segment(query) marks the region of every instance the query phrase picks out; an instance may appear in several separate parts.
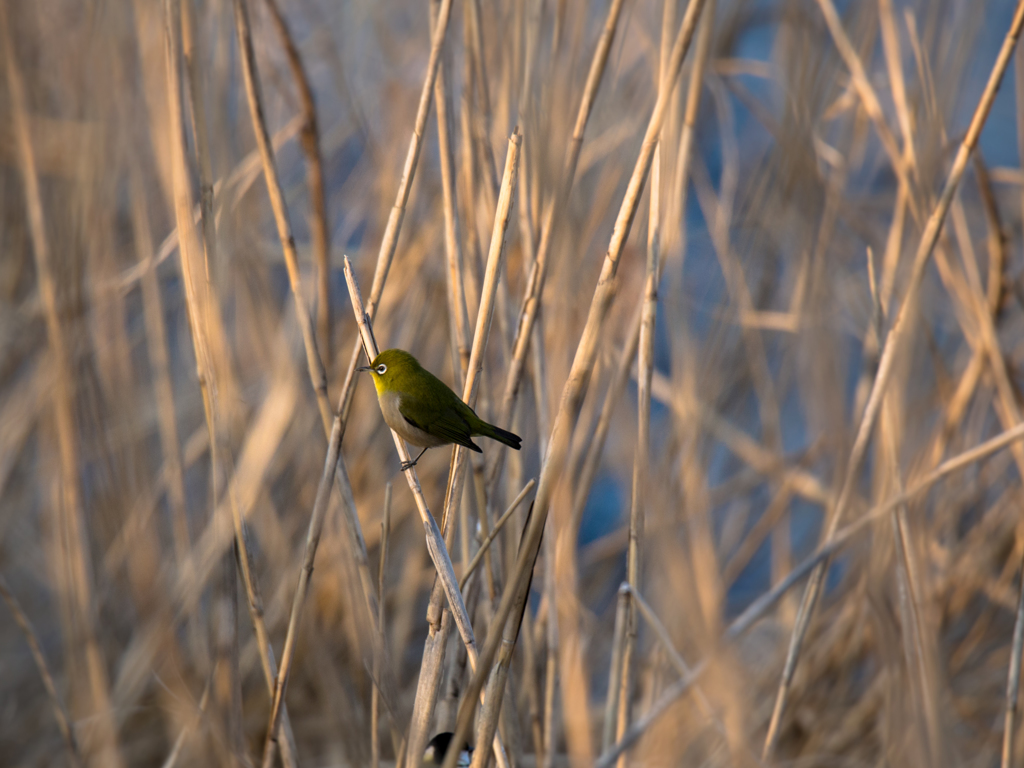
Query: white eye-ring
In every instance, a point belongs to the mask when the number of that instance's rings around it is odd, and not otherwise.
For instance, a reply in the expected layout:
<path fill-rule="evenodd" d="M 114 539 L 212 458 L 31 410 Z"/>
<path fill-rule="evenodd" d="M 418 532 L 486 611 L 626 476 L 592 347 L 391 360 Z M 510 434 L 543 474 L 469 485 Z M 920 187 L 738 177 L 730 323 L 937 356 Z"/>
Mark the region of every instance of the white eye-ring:
<path fill-rule="evenodd" d="M 381 375 L 385 374 L 387 370 L 387 366 L 382 363 L 377 366 L 376 371 L 379 375 Z"/>

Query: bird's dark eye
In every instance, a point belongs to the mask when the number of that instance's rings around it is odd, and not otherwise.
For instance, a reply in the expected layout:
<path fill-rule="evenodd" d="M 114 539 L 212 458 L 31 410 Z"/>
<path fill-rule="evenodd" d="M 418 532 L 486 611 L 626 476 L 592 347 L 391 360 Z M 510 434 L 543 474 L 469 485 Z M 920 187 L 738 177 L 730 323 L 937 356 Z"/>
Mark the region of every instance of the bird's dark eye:
<path fill-rule="evenodd" d="M 387 366 L 386 365 L 382 363 L 377 366 L 376 371 L 379 375 L 383 375 L 387 370 Z"/>

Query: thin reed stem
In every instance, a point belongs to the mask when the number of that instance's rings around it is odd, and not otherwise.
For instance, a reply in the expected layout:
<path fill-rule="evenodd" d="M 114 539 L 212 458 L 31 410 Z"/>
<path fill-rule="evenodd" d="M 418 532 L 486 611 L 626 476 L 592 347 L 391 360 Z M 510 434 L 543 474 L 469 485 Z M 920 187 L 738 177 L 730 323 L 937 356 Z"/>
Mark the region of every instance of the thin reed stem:
<path fill-rule="evenodd" d="M 316 319 L 318 346 L 323 358 L 323 365 L 330 370 L 333 352 L 332 319 L 330 293 L 330 242 L 319 125 L 316 103 L 306 70 L 295 42 L 276 0 L 265 0 L 271 19 L 287 58 L 288 64 L 298 92 L 301 110 L 302 126 L 299 136 L 301 146 L 306 158 L 307 184 L 310 200 L 309 222 L 313 261 L 316 266 L 316 290 L 317 302 Z"/>
<path fill-rule="evenodd" d="M 304 344 L 309 375 L 316 397 L 325 431 L 330 429 L 333 414 L 328 395 L 326 371 L 317 347 L 315 331 L 302 286 L 293 232 L 264 115 L 263 100 L 260 87 L 251 32 L 245 0 L 234 0 L 235 24 L 246 91 L 250 114 L 263 166 L 264 174 L 281 244 L 296 312 Z M 307 116 L 306 130 L 310 129 Z"/>
<path fill-rule="evenodd" d="M 36 632 L 7 583 L 4 577 L 0 574 L 0 594 L 12 616 L 25 638 L 48 696 L 56 721 L 67 750 L 70 764 L 76 768 L 82 764 L 81 758 L 74 733 L 70 724 L 66 708 L 55 684 Z"/>

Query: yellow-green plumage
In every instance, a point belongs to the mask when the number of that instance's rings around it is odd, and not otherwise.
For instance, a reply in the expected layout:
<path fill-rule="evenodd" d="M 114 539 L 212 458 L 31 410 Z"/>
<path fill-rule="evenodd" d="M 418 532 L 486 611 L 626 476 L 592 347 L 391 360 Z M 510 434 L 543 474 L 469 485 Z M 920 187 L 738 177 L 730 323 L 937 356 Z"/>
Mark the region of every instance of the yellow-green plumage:
<path fill-rule="evenodd" d="M 379 353 L 370 365 L 359 369 L 369 371 L 372 375 L 385 422 L 409 443 L 424 448 L 454 443 L 478 452 L 482 451 L 472 440 L 472 436 L 484 436 L 498 441 L 516 450 L 521 448 L 521 440 L 517 435 L 485 422 L 443 382 L 421 366 L 410 353 L 398 349 L 389 349 Z"/>

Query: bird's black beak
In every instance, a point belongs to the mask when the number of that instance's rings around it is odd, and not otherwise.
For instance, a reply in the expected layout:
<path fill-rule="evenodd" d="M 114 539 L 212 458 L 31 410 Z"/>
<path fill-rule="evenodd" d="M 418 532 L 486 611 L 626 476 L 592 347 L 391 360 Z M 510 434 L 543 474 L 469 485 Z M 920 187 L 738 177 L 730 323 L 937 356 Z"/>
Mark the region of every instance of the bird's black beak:
<path fill-rule="evenodd" d="M 372 367 L 368 366 L 360 366 L 362 367 L 357 367 L 356 371 L 359 372 L 370 371 Z"/>

